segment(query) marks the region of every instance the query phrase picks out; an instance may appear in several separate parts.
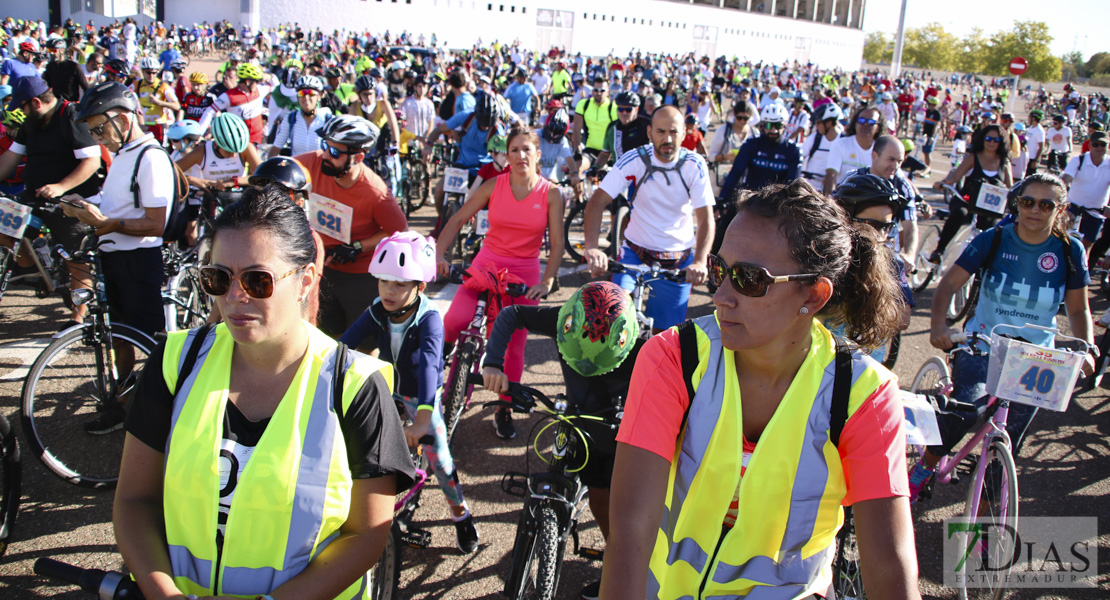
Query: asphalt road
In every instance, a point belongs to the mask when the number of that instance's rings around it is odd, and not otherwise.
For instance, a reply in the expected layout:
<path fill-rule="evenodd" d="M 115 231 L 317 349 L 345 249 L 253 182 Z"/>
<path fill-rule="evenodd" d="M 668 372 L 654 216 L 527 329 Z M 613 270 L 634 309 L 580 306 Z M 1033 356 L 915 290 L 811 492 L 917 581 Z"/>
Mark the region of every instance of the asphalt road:
<path fill-rule="evenodd" d="M 26 367 L 32 362 L 43 339 L 53 333 L 66 317 L 57 299 L 37 299 L 29 288 L 15 287 L 4 296 L 0 311 L 0 411 L 12 420 L 24 451 L 23 498 L 14 540 L 0 563 L 0 597 L 7 599 L 80 598 L 89 596 L 35 576 L 30 567 L 36 558 L 47 556 L 85 566 L 116 570 L 122 569 L 111 528 L 111 492 L 83 490 L 60 480 L 29 455 L 19 420 L 19 395 Z M 456 440 L 455 460 L 482 539 L 478 552 L 463 556 L 455 547 L 454 532 L 441 493 L 433 487 L 426 490 L 417 520 L 434 533 L 430 547 L 420 550 L 405 548 L 401 576 L 402 598 L 493 598 L 501 595 L 521 500 L 501 492 L 500 481 L 504 472 L 525 470 L 525 453 L 530 451 L 529 430 L 538 419 L 517 419 L 518 438 L 507 443 L 494 437 L 491 410 L 481 410 L 480 402 L 494 397 L 481 391 L 462 421 Z M 1066 413 L 1040 413 L 1018 461 L 1022 516 L 1096 516 L 1099 523 L 1098 588 L 1014 592 L 1013 598 L 1105 598 L 1110 585 L 1110 504 L 1106 500 L 1110 487 L 1110 394 L 1102 388 L 1077 395 Z M 963 506 L 965 484 L 939 488 L 931 501 L 914 508 L 921 590 L 927 598 L 955 598 L 955 591 L 941 585 L 941 520 L 956 515 Z M 895 370 L 905 386 L 926 358 L 939 354 L 927 344 L 931 289 L 920 295 Z M 562 389 L 554 342 L 533 336 L 528 343 L 525 382 L 552 396 Z M 600 565 L 567 552 L 558 598 L 577 598 L 580 587 L 600 577 Z M 587 508 L 580 526 L 583 546 L 602 548 L 602 539 Z M 558 306 L 587 278 L 579 273 L 562 277 L 563 288 L 544 303 Z M 711 312 L 710 296 L 703 287 L 692 296 L 690 317 Z M 433 212 L 424 207 L 412 220 L 413 229 L 430 231 Z M 1108 308 L 1105 296 L 1092 292 L 1092 303 L 1096 317 Z"/>

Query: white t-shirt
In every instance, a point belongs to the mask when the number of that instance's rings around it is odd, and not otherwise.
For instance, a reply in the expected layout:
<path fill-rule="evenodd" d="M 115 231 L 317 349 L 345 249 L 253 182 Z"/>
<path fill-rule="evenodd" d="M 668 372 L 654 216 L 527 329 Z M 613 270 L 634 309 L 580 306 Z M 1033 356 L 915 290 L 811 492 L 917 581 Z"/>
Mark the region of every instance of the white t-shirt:
<path fill-rule="evenodd" d="M 1089 153 L 1072 158 L 1067 165 L 1064 174 L 1073 177 L 1068 196 L 1068 201 L 1084 208 L 1099 209 L 1105 207 L 1110 196 L 1110 162 L 1105 155 L 1100 165 L 1095 166 Z M 1082 159 L 1082 167 L 1078 166 Z"/>
<path fill-rule="evenodd" d="M 1038 123 L 1038 124 L 1028 129 L 1026 134 L 1028 153 L 1030 157 L 1037 156 L 1040 147 L 1045 141 L 1045 131 L 1042 125 Z"/>
<path fill-rule="evenodd" d="M 551 77 L 543 73 L 537 73 L 531 76 L 531 82 L 541 96 L 547 92 L 551 82 Z"/>
<path fill-rule="evenodd" d="M 423 137 L 429 133 L 429 124 L 434 120 L 435 114 L 435 108 L 433 103 L 430 99 L 426 97 L 418 99 L 414 96 L 410 96 L 400 103 L 400 109 L 404 115 L 406 120 L 405 129 L 417 136 Z"/>
<path fill-rule="evenodd" d="M 803 163 L 802 176 L 811 181 L 823 181 L 829 161 L 831 148 L 839 139 L 830 141 L 824 136 L 815 131 L 804 140 L 801 152 Z M 814 143 L 818 144 L 815 151 Z"/>
<path fill-rule="evenodd" d="M 623 155 L 601 183 L 600 188 L 611 197 L 616 198 L 633 182 L 641 187 L 634 198 L 630 220 L 624 235 L 628 240 L 646 249 L 657 251 L 681 251 L 693 247 L 695 243 L 694 210 L 715 205 L 705 160 L 697 153 L 688 153 L 681 169 L 681 181 L 675 171 L 654 173 L 648 182 L 640 181 L 647 172 L 646 166 L 636 150 L 630 150 Z M 679 158 L 667 164 L 655 158 L 653 146 L 648 143 L 645 147 L 652 163 L 659 167 L 675 167 Z"/>
<path fill-rule="evenodd" d="M 834 142 L 828 154 L 828 161 L 825 168 L 837 171 L 837 184 L 845 179 L 848 174 L 859 168 L 872 166 L 872 152 L 870 148 L 863 148 L 858 144 L 854 135 L 845 135 Z"/>
<path fill-rule="evenodd" d="M 319 107 L 310 124 L 300 110 L 291 111 L 283 118 L 276 131 L 273 144 L 274 148 L 284 148 L 288 142 L 292 157 L 320 149 L 320 138 L 316 132 L 324 127 L 333 116 L 329 108 Z"/>
<path fill-rule="evenodd" d="M 145 216 L 144 208 L 169 207 L 175 192 L 175 182 L 174 171 L 167 154 L 156 149 L 148 150 L 143 158 L 143 164 L 138 173 L 140 208 L 134 207 L 134 196 L 131 190 L 132 177 L 141 146 L 157 143 L 153 135 L 149 133 L 123 147 L 115 156 L 102 187 L 101 193 L 87 199 L 92 204 L 97 204 L 102 214 L 110 220 L 140 219 Z M 163 239 L 159 236 L 138 237 L 115 232 L 100 237 L 102 241 L 112 240 L 114 242 L 103 246 L 102 251 L 111 252 L 161 246 Z M 169 214 L 168 209 L 165 217 L 168 222 Z"/>
<path fill-rule="evenodd" d="M 811 119 L 809 114 L 803 110 L 797 113 L 791 110 L 786 126 L 786 136 L 792 139 L 800 129 L 804 131 L 808 129 L 810 124 Z"/>
<path fill-rule="evenodd" d="M 1070 141 L 1072 137 L 1072 131 L 1070 127 L 1065 126 L 1059 130 L 1054 127 L 1048 129 L 1045 134 L 1048 141 L 1050 151 L 1061 152 L 1068 152 Z"/>

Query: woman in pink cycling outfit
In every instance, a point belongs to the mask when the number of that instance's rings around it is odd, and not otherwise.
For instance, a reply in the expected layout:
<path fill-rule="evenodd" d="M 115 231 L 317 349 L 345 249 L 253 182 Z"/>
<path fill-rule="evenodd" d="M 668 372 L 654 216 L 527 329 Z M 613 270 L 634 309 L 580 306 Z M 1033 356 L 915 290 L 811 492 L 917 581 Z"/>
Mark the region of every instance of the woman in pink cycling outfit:
<path fill-rule="evenodd" d="M 523 280 L 529 287 L 526 296 L 519 298 L 502 297 L 503 305 L 513 304 L 538 305 L 540 298 L 548 293 L 554 284 L 563 250 L 563 201 L 558 189 L 537 173 L 540 154 L 538 137 L 530 128 L 512 128 L 507 138 L 509 171 L 483 184 L 444 226 L 437 245 L 437 262 L 440 275 L 447 276 L 450 266 L 444 258 L 447 240 L 454 239 L 462 224 L 474 217 L 480 209 L 489 208 L 489 231 L 472 266 L 504 269 Z M 478 293 L 463 286 L 458 289 L 450 308 L 444 318 L 445 342 L 452 345 L 471 319 L 476 308 Z M 504 373 L 513 381 L 519 381 L 523 371 L 526 330 L 519 330 L 511 339 L 506 354 Z M 511 440 L 515 435 L 510 412 L 504 409 L 498 412 L 495 422 L 498 437 Z M 549 233 L 550 247 L 549 260 L 541 277 L 539 256 L 545 231 Z"/>

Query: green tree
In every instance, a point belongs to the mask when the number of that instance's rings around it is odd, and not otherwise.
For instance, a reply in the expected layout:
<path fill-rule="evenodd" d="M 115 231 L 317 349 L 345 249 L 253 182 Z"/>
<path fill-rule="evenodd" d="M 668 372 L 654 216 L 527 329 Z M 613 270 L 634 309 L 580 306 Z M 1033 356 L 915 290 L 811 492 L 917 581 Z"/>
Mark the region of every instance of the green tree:
<path fill-rule="evenodd" d="M 1074 51 L 1061 56 L 1062 67 L 1067 68 L 1069 65 L 1076 74 L 1083 77 L 1089 76 L 1086 68 L 1086 61 L 1083 60 L 1081 51 Z"/>
<path fill-rule="evenodd" d="M 957 55 L 955 59 L 955 69 L 965 73 L 983 73 L 986 67 L 988 50 L 989 52 L 988 42 L 981 28 L 975 27 L 970 33 L 961 40 L 958 45 Z"/>
<path fill-rule="evenodd" d="M 872 32 L 867 34 L 863 52 L 863 57 L 865 61 L 872 64 L 887 63 L 891 62 L 893 55 L 893 51 L 890 40 L 885 33 L 879 32 Z"/>
<path fill-rule="evenodd" d="M 1085 76 L 1092 76 L 1098 74 L 1103 74 L 1110 73 L 1110 52 L 1100 52 L 1091 56 L 1087 61 L 1085 67 Z"/>
<path fill-rule="evenodd" d="M 959 42 L 957 38 L 946 31 L 940 23 L 932 22 L 923 27 L 907 29 L 905 33 L 903 55 L 903 62 L 924 69 L 946 70 L 954 67 Z"/>
<path fill-rule="evenodd" d="M 1015 57 L 1024 57 L 1030 66 L 1022 77 L 1040 82 L 1059 81 L 1062 71 L 1062 62 L 1060 58 L 1052 55 L 1050 45 L 1053 40 L 1046 23 L 1035 21 L 1017 21 L 1012 29 L 998 32 L 991 36 L 984 73 L 994 75 L 1008 75 L 1010 60 Z"/>

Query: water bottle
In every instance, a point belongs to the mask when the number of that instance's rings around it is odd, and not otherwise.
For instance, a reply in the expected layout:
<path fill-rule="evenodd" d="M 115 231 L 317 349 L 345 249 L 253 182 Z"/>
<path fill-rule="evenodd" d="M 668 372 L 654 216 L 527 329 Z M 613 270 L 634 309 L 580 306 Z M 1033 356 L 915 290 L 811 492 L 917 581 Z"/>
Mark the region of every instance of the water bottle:
<path fill-rule="evenodd" d="M 33 239 L 32 246 L 44 268 L 44 269 L 49 270 L 53 267 L 53 263 L 48 246 L 47 242 L 43 237 Z"/>

